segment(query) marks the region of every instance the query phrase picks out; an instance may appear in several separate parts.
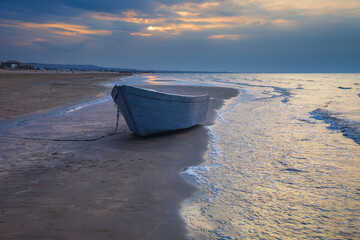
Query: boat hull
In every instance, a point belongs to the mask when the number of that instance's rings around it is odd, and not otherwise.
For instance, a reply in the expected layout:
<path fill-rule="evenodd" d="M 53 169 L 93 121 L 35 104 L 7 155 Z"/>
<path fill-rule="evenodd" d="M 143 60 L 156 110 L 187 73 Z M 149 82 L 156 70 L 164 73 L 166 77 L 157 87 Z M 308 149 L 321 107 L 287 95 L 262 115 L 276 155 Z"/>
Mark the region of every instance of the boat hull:
<path fill-rule="evenodd" d="M 114 101 L 120 110 L 128 126 L 135 134 L 143 136 L 153 135 L 164 132 L 183 129 L 191 127 L 205 120 L 207 112 L 210 97 L 209 95 L 199 96 L 190 96 L 170 94 L 160 92 L 126 85 L 116 85 L 113 89 L 111 94 Z"/>

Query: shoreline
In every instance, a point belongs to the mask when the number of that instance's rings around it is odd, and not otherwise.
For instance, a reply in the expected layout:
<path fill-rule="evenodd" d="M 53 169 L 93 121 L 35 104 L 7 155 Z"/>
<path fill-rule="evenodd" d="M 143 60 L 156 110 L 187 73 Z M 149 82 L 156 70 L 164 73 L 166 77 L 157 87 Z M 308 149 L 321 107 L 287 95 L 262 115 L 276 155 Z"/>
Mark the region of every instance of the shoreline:
<path fill-rule="evenodd" d="M 31 141 L 23 139 L 0 138 L 0 146 L 3 156 L 0 178 L 4 185 L 0 187 L 0 203 L 3 213 L 0 217 L 0 236 L 9 239 L 29 238 L 76 239 L 97 239 L 101 238 L 116 239 L 185 239 L 186 227 L 179 213 L 183 201 L 193 195 L 197 188 L 188 183 L 180 173 L 185 167 L 200 164 L 203 160 L 203 154 L 207 151 L 209 142 L 208 130 L 202 126 L 212 125 L 216 117 L 216 110 L 220 109 L 226 99 L 230 99 L 238 94 L 237 90 L 228 88 L 193 86 L 147 85 L 147 87 L 157 90 L 191 95 L 210 93 L 211 97 L 208 116 L 202 124 L 189 129 L 146 138 L 138 137 L 131 133 L 123 119 L 119 123 L 119 129 L 116 135 L 92 142 L 75 142 Z M 113 103 L 107 102 L 92 106 L 59 116 L 40 119 L 23 126 L 10 130 L 9 133 L 20 136 L 32 136 L 54 138 L 70 138 L 78 136 L 89 138 L 111 131 L 115 124 Z"/>

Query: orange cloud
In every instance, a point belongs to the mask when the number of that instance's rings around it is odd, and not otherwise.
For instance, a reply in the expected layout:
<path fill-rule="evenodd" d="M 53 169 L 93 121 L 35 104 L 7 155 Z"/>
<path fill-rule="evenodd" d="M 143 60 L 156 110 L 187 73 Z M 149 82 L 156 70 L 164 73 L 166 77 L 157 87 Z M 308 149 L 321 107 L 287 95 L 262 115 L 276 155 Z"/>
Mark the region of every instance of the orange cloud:
<path fill-rule="evenodd" d="M 360 1 L 356 0 L 339 1 L 337 0 L 308 0 L 296 1 L 274 0 L 257 0 L 258 4 L 263 8 L 270 11 L 287 11 L 295 9 L 296 10 L 301 10 L 300 14 L 308 14 L 321 15 L 329 13 L 339 13 L 343 14 L 344 10 L 355 13 L 360 14 Z"/>
<path fill-rule="evenodd" d="M 177 14 L 183 17 L 194 16 L 199 15 L 199 13 L 193 13 L 185 11 L 177 11 L 179 12 L 174 12 Z"/>
<path fill-rule="evenodd" d="M 187 3 L 171 5 L 160 4 L 156 7 L 152 18 L 148 17 L 148 15 L 137 12 L 131 10 L 117 14 L 113 14 L 98 12 L 91 13 L 90 16 L 96 19 L 104 21 L 118 21 L 134 23 L 142 25 L 144 30 L 140 32 L 144 36 L 151 36 L 155 35 L 154 33 L 163 34 L 178 35 L 185 31 L 201 31 L 211 29 L 237 28 L 252 25 L 265 25 L 268 21 L 261 17 L 246 15 L 222 16 L 217 16 L 216 11 L 221 7 L 222 3 L 215 1 L 208 1 L 210 2 L 198 3 Z M 138 31 L 136 35 L 141 35 Z M 151 34 L 148 31 L 154 32 Z"/>
<path fill-rule="evenodd" d="M 200 31 L 208 29 L 221 28 L 225 28 L 229 27 L 225 24 L 220 24 L 222 23 L 216 24 L 204 24 L 186 23 L 177 23 L 179 24 L 175 24 L 160 26 L 150 26 L 146 28 L 146 30 L 151 31 L 155 31 L 164 33 L 168 33 L 174 35 L 178 35 L 184 31 Z"/>
<path fill-rule="evenodd" d="M 101 12 L 94 12 L 90 13 L 91 17 L 99 20 L 114 21 L 119 21 L 131 23 L 144 24 L 153 24 L 159 22 L 160 22 L 164 19 L 155 19 L 147 18 L 147 14 L 141 14 L 131 10 L 117 14 L 113 14 Z"/>
<path fill-rule="evenodd" d="M 236 26 L 245 26 L 254 24 L 258 25 L 262 25 L 268 22 L 267 21 L 267 20 L 263 18 L 250 16 L 222 16 L 218 17 L 214 16 L 216 17 L 195 18 L 180 18 L 180 20 L 184 22 L 203 23 L 215 24 L 216 23 L 222 23 L 227 26 L 229 27 Z"/>
<path fill-rule="evenodd" d="M 76 36 L 79 34 L 75 32 L 63 31 L 53 31 L 51 32 L 59 35 L 70 36 Z"/>
<path fill-rule="evenodd" d="M 220 39 L 237 40 L 244 39 L 249 37 L 249 35 L 243 34 L 225 34 L 221 35 L 212 35 L 207 38 L 210 39 Z"/>
<path fill-rule="evenodd" d="M 54 33 L 60 33 L 54 29 L 59 29 L 65 31 L 67 31 L 75 35 L 79 34 L 82 35 L 107 35 L 111 34 L 111 31 L 105 30 L 93 30 L 86 26 L 70 24 L 62 23 L 49 23 L 45 24 L 33 23 L 28 23 L 26 22 L 22 24 L 25 28 L 31 28 L 50 29 L 55 30 Z"/>
<path fill-rule="evenodd" d="M 296 26 L 296 22 L 284 19 L 276 19 L 271 21 L 272 24 L 278 27 L 281 27 L 288 28 Z"/>
<path fill-rule="evenodd" d="M 90 16 L 101 21 L 118 21 L 134 23 L 140 26 L 143 30 L 130 35 L 148 36 L 163 35 L 178 35 L 186 31 L 200 31 L 229 29 L 238 30 L 247 27 L 259 27 L 292 29 L 310 22 L 305 19 L 297 20 L 304 15 L 330 14 L 348 17 L 347 13 L 356 17 L 360 16 L 360 0 L 348 0 L 344 1 L 332 0 L 307 0 L 299 1 L 277 0 L 247 0 L 243 1 L 235 0 L 211 0 L 201 3 L 194 3 L 190 2 L 177 4 L 159 4 L 155 6 L 151 16 L 135 11 L 131 10 L 117 14 L 113 14 L 97 12 L 93 12 Z M 212 36 L 226 36 L 213 34 Z M 231 40 L 231 37 L 226 38 Z"/>
<path fill-rule="evenodd" d="M 107 30 L 95 30 L 91 29 L 87 26 L 70 24 L 58 22 L 56 23 L 36 23 L 19 21 L 9 20 L 5 20 L 0 25 L 1 26 L 9 27 L 11 28 L 34 29 L 50 30 L 52 33 L 57 34 L 69 36 L 86 35 L 108 35 L 112 33 L 111 31 Z"/>
<path fill-rule="evenodd" d="M 34 43 L 39 42 L 49 42 L 49 40 L 41 38 L 35 38 L 33 39 L 20 41 L 16 41 L 11 43 L 12 45 L 21 46 L 32 46 Z"/>

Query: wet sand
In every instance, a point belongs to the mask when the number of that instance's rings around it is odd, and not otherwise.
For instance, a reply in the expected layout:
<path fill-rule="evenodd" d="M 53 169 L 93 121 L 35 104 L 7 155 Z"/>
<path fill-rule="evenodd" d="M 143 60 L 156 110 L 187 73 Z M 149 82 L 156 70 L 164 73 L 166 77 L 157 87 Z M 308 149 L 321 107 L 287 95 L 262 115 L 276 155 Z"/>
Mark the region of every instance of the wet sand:
<path fill-rule="evenodd" d="M 183 222 L 178 213 L 182 201 L 192 195 L 196 189 L 185 181 L 180 173 L 182 169 L 201 162 L 204 153 L 208 147 L 208 131 L 204 126 L 213 124 L 216 114 L 216 109 L 220 108 L 225 100 L 237 95 L 237 90 L 225 88 L 182 86 L 150 86 L 154 89 L 182 94 L 201 94 L 208 93 L 212 96 L 208 117 L 202 124 L 186 130 L 169 133 L 153 137 L 138 137 L 129 131 L 121 117 L 117 134 L 93 141 L 85 141 L 107 135 L 113 131 L 116 121 L 115 116 L 116 112 L 111 101 L 100 103 L 69 113 L 36 120 L 22 126 L 10 129 L 6 133 L 8 137 L 0 136 L 0 239 L 185 239 L 186 230 Z M 68 141 L 35 140 L 21 139 L 25 138 L 42 138 Z"/>

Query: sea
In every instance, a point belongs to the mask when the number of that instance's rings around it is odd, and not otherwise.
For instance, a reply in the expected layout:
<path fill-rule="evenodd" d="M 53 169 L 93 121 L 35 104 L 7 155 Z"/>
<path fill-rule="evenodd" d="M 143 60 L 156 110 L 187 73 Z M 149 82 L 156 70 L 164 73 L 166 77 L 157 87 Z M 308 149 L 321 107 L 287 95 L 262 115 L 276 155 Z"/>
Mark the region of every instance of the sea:
<path fill-rule="evenodd" d="M 360 74 L 276 74 L 194 73 L 164 74 L 137 75 L 123 80 L 129 83 L 169 84 L 215 86 L 235 88 L 239 90 L 239 96 L 226 101 L 224 105 L 217 113 L 215 124 L 206 127 L 209 133 L 209 145 L 201 165 L 190 166 L 181 173 L 187 181 L 199 189 L 194 196 L 183 202 L 180 213 L 186 224 L 188 239 L 360 239 Z"/>

